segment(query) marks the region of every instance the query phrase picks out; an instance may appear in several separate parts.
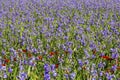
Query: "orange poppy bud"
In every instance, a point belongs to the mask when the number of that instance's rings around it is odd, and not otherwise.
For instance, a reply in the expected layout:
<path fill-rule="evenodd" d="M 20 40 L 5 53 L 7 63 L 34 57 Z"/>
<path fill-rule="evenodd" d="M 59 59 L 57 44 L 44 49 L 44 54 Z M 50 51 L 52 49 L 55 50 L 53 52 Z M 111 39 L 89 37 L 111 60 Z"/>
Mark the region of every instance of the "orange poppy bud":
<path fill-rule="evenodd" d="M 67 53 L 68 55 L 68 51 L 64 51 L 66 55 Z"/>
<path fill-rule="evenodd" d="M 32 56 L 32 54 L 30 53 L 28 53 L 28 57 L 31 58 Z"/>
<path fill-rule="evenodd" d="M 56 56 L 58 53 L 56 50 L 55 52 Z"/>
<path fill-rule="evenodd" d="M 95 55 L 97 51 L 95 50 L 97 49 L 93 49 L 92 51 L 94 55 Z"/>
<path fill-rule="evenodd" d="M 19 52 L 17 49 L 16 52 Z"/>
<path fill-rule="evenodd" d="M 6 59 L 6 56 L 3 56 L 4 59 Z"/>
<path fill-rule="evenodd" d="M 19 52 L 19 55 L 18 53 L 19 57 L 23 57 L 22 56 Z"/>
<path fill-rule="evenodd" d="M 120 70 L 120 66 L 119 67 L 118 65 L 117 70 Z"/>

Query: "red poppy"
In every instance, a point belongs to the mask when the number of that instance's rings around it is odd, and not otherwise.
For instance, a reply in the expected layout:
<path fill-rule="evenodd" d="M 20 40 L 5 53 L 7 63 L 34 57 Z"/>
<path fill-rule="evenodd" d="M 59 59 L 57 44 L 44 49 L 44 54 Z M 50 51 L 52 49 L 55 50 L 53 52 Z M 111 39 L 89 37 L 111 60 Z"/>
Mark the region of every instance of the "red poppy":
<path fill-rule="evenodd" d="M 110 58 L 106 59 L 109 60 L 110 60 L 110 61 L 114 59 Z"/>
<path fill-rule="evenodd" d="M 9 63 L 11 61 L 9 59 L 5 59 L 5 63 Z"/>
<path fill-rule="evenodd" d="M 42 60 L 42 56 L 40 54 L 38 57 L 39 60 Z"/>
<path fill-rule="evenodd" d="M 59 66 L 59 64 L 55 64 L 55 68 L 58 68 Z"/>
<path fill-rule="evenodd" d="M 26 53 L 28 51 L 26 49 L 22 49 L 22 51 Z"/>
<path fill-rule="evenodd" d="M 16 57 L 14 57 L 13 60 L 16 61 L 17 61 Z"/>
<path fill-rule="evenodd" d="M 108 56 L 102 56 L 101 58 L 108 60 L 114 60 Z"/>
<path fill-rule="evenodd" d="M 56 54 L 54 52 L 50 52 L 49 55 L 52 56 Z"/>
<path fill-rule="evenodd" d="M 2 66 L 6 66 L 6 64 L 2 64 Z"/>

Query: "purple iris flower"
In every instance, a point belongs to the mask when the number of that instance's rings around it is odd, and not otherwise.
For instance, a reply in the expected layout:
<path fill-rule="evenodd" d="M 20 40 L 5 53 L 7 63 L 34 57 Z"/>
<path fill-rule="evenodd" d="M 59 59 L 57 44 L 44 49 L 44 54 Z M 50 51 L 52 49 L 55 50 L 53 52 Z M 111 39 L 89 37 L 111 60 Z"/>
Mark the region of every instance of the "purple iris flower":
<path fill-rule="evenodd" d="M 44 73 L 44 80 L 50 80 L 50 76 L 49 72 L 51 71 L 49 64 L 45 64 L 44 67 L 45 72 Z"/>
<path fill-rule="evenodd" d="M 101 62 L 98 64 L 98 68 L 104 68 L 104 64 Z"/>
<path fill-rule="evenodd" d="M 27 79 L 27 73 L 23 72 L 20 72 L 19 76 L 18 77 L 19 80 L 23 80 Z"/>
<path fill-rule="evenodd" d="M 64 74 L 65 78 L 68 79 L 69 77 L 69 75 L 68 74 Z"/>
<path fill-rule="evenodd" d="M 78 60 L 78 62 L 81 68 L 83 65 L 83 64 L 82 60 Z"/>
<path fill-rule="evenodd" d="M 57 72 L 54 70 L 55 71 L 51 71 L 53 72 L 53 76 L 56 77 L 57 76 Z"/>
<path fill-rule="evenodd" d="M 44 80 L 50 80 L 50 74 L 45 72 L 44 75 Z"/>
<path fill-rule="evenodd" d="M 103 76 L 103 72 L 101 70 L 99 74 L 101 76 Z"/>
<path fill-rule="evenodd" d="M 117 69 L 117 65 L 113 65 L 111 69 L 112 71 L 116 71 Z"/>
<path fill-rule="evenodd" d="M 100 56 L 101 57 L 105 55 L 104 53 L 101 53 Z"/>
<path fill-rule="evenodd" d="M 74 79 L 76 75 L 75 73 L 71 73 L 70 76 L 71 79 L 74 80 Z"/>
<path fill-rule="evenodd" d="M 8 77 L 6 73 L 4 73 L 3 76 L 3 78 L 7 78 Z"/>
<path fill-rule="evenodd" d="M 0 32 L 0 37 L 2 37 L 2 32 Z"/>
<path fill-rule="evenodd" d="M 12 68 L 8 68 L 8 72 L 12 73 L 13 69 Z"/>
<path fill-rule="evenodd" d="M 119 54 L 117 53 L 112 53 L 112 57 L 113 59 L 117 59 L 119 56 Z"/>
<path fill-rule="evenodd" d="M 52 63 L 51 68 L 52 71 L 55 70 L 55 64 L 53 64 Z"/>

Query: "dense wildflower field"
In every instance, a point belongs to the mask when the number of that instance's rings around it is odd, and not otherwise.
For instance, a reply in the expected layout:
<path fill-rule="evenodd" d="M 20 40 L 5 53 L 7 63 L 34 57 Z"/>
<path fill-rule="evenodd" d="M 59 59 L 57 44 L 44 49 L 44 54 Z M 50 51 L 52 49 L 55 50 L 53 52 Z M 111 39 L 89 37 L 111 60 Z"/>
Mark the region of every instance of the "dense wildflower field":
<path fill-rule="evenodd" d="M 120 80 L 120 0 L 0 0 L 0 80 Z"/>

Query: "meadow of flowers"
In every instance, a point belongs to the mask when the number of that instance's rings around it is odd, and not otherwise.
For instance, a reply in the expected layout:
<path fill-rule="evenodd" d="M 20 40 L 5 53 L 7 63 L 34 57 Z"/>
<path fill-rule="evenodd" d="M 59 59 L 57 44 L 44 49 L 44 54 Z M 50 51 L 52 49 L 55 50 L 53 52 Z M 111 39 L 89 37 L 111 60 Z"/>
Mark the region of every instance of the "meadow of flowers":
<path fill-rule="evenodd" d="M 120 80 L 120 0 L 0 0 L 0 80 Z"/>

